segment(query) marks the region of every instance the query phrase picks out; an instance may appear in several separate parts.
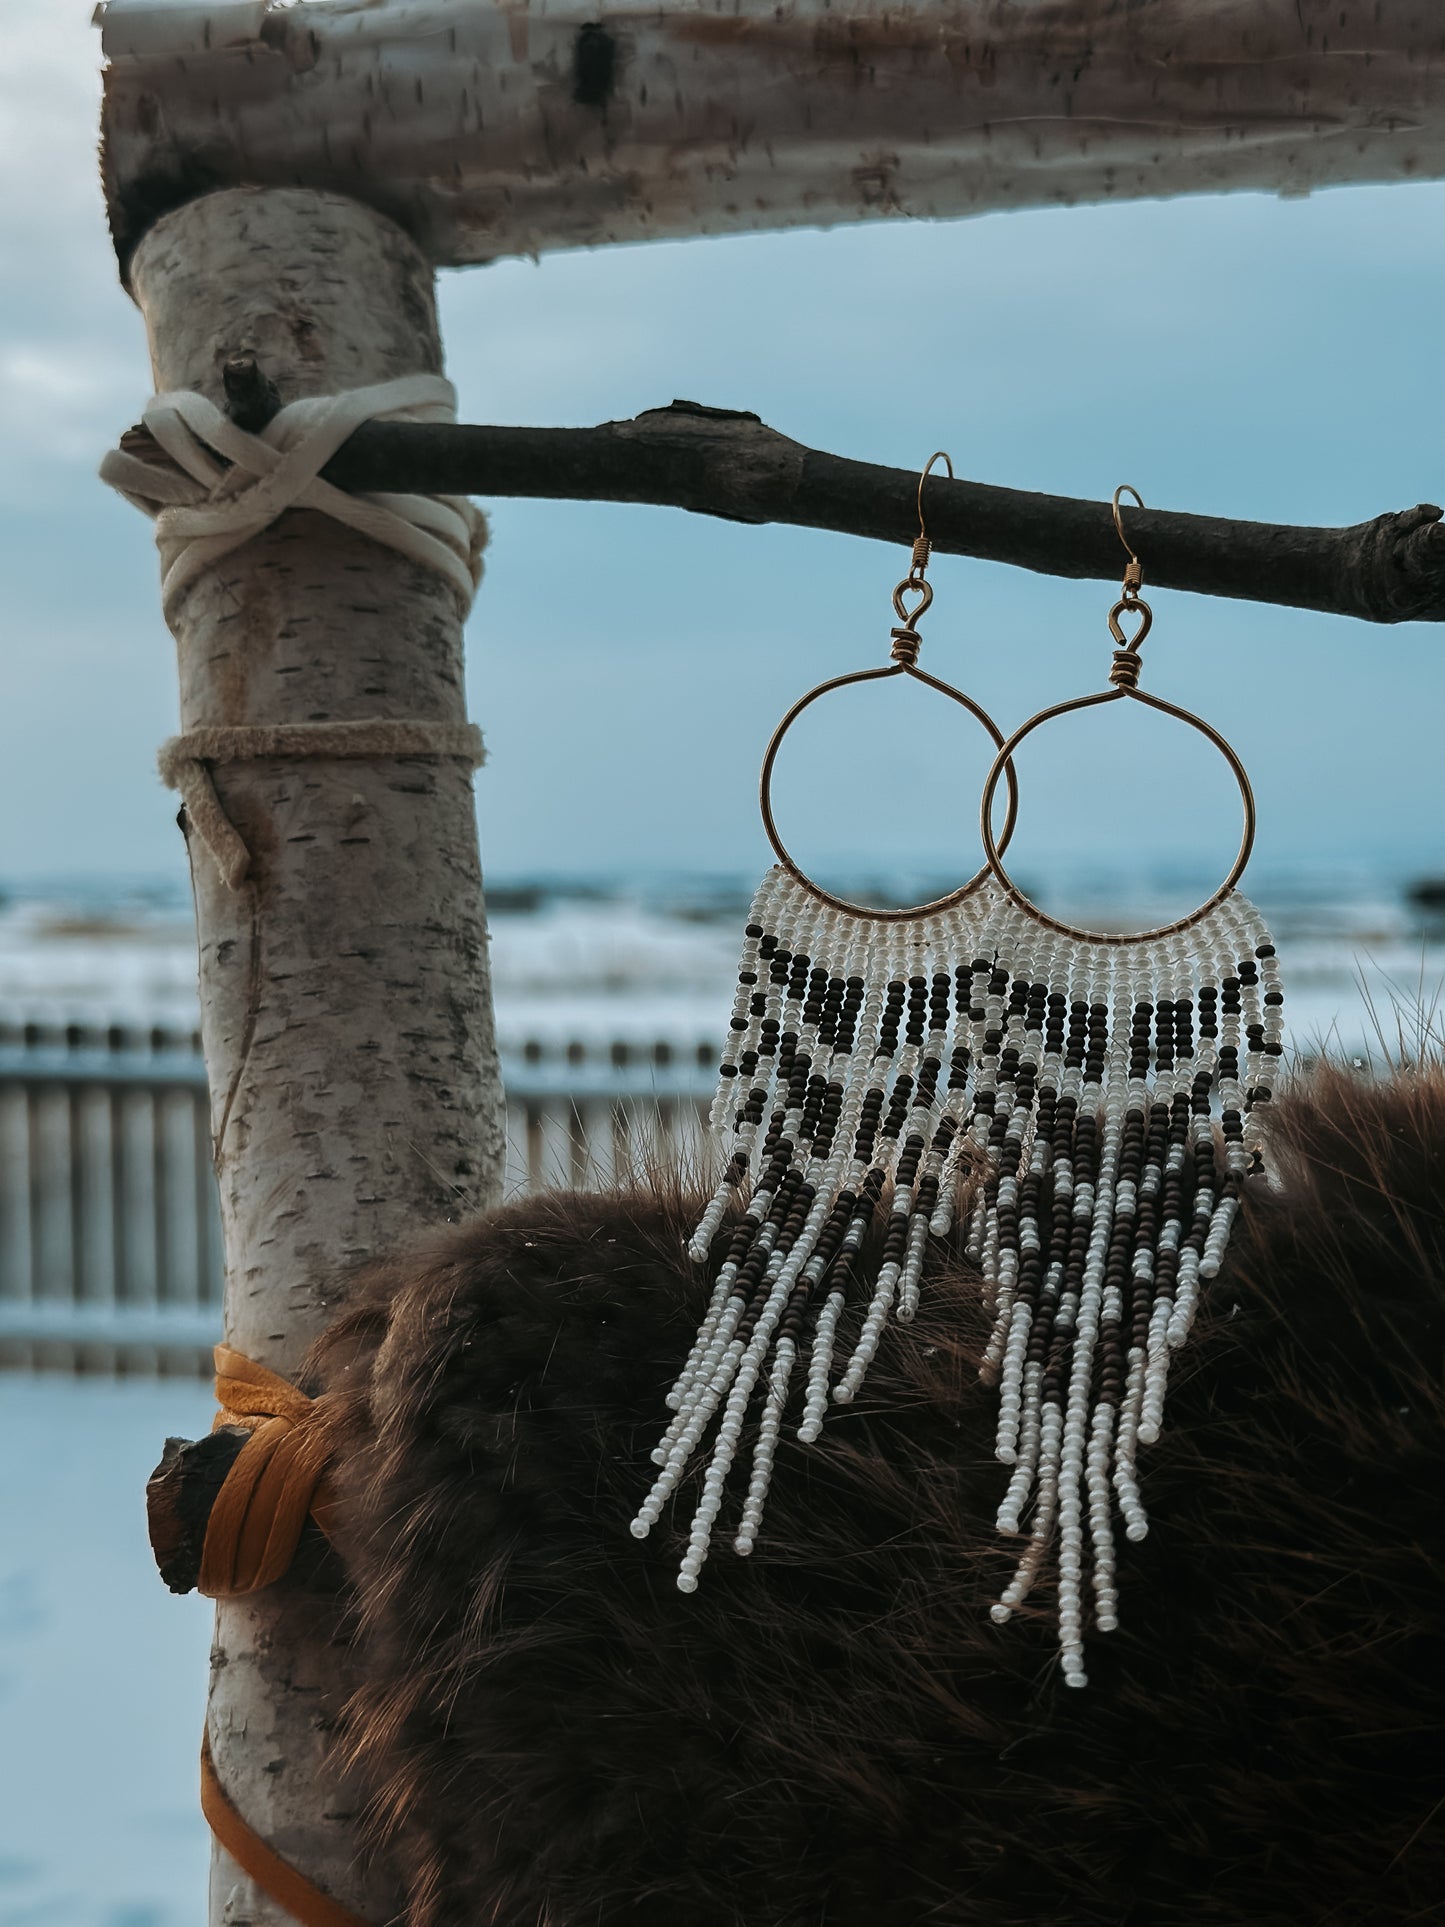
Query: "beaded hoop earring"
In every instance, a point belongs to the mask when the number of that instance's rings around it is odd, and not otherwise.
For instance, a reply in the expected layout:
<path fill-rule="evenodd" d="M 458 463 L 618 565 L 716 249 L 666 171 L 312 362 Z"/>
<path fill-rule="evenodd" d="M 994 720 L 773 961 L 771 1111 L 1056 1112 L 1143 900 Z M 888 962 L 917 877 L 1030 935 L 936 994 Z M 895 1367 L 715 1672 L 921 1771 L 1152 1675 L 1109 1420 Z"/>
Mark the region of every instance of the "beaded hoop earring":
<path fill-rule="evenodd" d="M 892 1316 L 914 1317 L 929 1238 L 945 1238 L 966 1191 L 968 1253 L 981 1270 L 994 1323 L 981 1375 L 1001 1388 L 996 1457 L 1014 1468 L 997 1525 L 1029 1542 L 992 1616 L 1002 1623 L 1027 1599 L 1057 1538 L 1060 1644 L 1064 1682 L 1083 1687 L 1083 1585 L 1088 1558 L 1098 1631 L 1118 1626 L 1112 1513 L 1116 1503 L 1131 1541 L 1149 1531 L 1136 1474 L 1137 1445 L 1158 1439 L 1172 1354 L 1187 1341 L 1203 1283 L 1218 1272 L 1282 1049 L 1282 994 L 1274 946 L 1259 913 L 1235 888 L 1252 848 L 1256 814 L 1247 774 L 1227 740 L 1199 717 L 1139 690 L 1140 649 L 1153 620 L 1119 512 L 1118 489 L 1113 520 L 1130 560 L 1108 624 L 1116 645 L 1108 690 L 1050 707 L 1004 739 L 971 700 L 945 687 L 988 727 L 998 749 L 984 786 L 981 827 L 989 874 L 936 903 L 895 914 L 868 910 L 827 894 L 795 866 L 770 817 L 770 775 L 778 747 L 795 716 L 829 689 L 898 672 L 884 668 L 833 679 L 798 702 L 772 737 L 760 788 L 764 820 L 778 858 L 752 904 L 712 1121 L 724 1172 L 688 1250 L 705 1261 L 732 1203 L 751 1182 L 751 1197 L 728 1242 L 706 1317 L 667 1402 L 675 1416 L 652 1456 L 660 1471 L 631 1528 L 646 1538 L 715 1418 L 718 1430 L 676 1583 L 695 1591 L 756 1387 L 767 1376 L 735 1551 L 749 1554 L 757 1539 L 793 1372 L 808 1351 L 800 1440 L 817 1440 L 828 1405 L 852 1401 Z M 1241 787 L 1245 830 L 1230 873 L 1206 903 L 1175 923 L 1131 936 L 1080 930 L 1042 912 L 1015 884 L 1001 861 L 1016 816 L 1015 750 L 1044 721 L 1126 696 L 1192 726 L 1220 748 Z M 918 677 L 916 621 L 931 601 L 922 530 L 908 579 L 895 593 L 894 661 Z M 888 1220 L 876 1277 L 858 1278 L 862 1241 L 880 1210 Z M 1000 780 L 1008 782 L 1008 820 L 996 838 L 990 819 Z M 900 598 L 922 590 L 910 618 Z"/>
<path fill-rule="evenodd" d="M 630 1529 L 646 1538 L 714 1422 L 717 1428 L 677 1582 L 685 1593 L 696 1589 L 755 1392 L 763 1386 L 749 1482 L 733 1544 L 739 1554 L 751 1553 L 759 1530 L 789 1391 L 802 1352 L 807 1354 L 799 1438 L 818 1439 L 828 1404 L 852 1401 L 875 1354 L 891 1309 L 905 1322 L 914 1315 L 928 1238 L 946 1235 L 970 1154 L 973 975 L 981 934 L 1004 902 L 988 865 L 942 899 L 899 910 L 872 909 L 835 896 L 810 879 L 790 855 L 774 820 L 770 790 L 777 755 L 792 724 L 813 702 L 842 687 L 906 674 L 964 707 L 1001 749 L 1004 735 L 973 697 L 918 668 L 918 622 L 932 603 L 922 491 L 940 451 L 919 477 L 919 527 L 908 574 L 895 590 L 890 665 L 836 676 L 805 694 L 780 721 L 764 754 L 759 809 L 778 862 L 762 880 L 746 924 L 733 1011 L 710 1122 L 722 1174 L 688 1249 L 704 1263 L 730 1209 L 746 1195 L 746 1207 L 731 1234 L 704 1321 L 666 1403 L 674 1415 L 652 1457 L 660 1470 Z M 879 1210 L 890 1214 L 876 1277 L 860 1277 L 860 1251 Z M 1012 768 L 1004 761 L 1009 813 L 997 845 L 1006 846 L 1017 802 Z"/>
<path fill-rule="evenodd" d="M 1121 596 L 1107 618 L 1115 646 L 1108 690 L 1056 704 L 1024 722 L 1001 747 L 983 787 L 980 833 L 1005 905 L 983 948 L 994 962 L 986 1006 L 990 1041 L 976 1075 L 996 1090 L 986 1136 L 987 1174 L 973 1207 L 967 1250 L 982 1271 L 994 1319 L 982 1375 L 1001 1390 L 996 1457 L 1014 1469 L 996 1522 L 1003 1533 L 1028 1537 L 1015 1573 L 992 1612 L 1003 1623 L 1028 1596 L 1057 1537 L 1061 1658 L 1066 1684 L 1083 1686 L 1084 1579 L 1088 1567 L 1098 1631 L 1118 1625 L 1112 1514 L 1117 1506 L 1130 1541 L 1149 1531 L 1136 1474 L 1136 1447 L 1159 1438 L 1171 1357 L 1188 1339 L 1203 1283 L 1218 1272 L 1282 1053 L 1283 999 L 1275 947 L 1258 910 L 1235 889 L 1253 847 L 1256 808 L 1244 765 L 1221 734 L 1198 716 L 1139 689 L 1140 651 L 1153 617 L 1139 595 L 1143 570 L 1120 521 L 1120 488 L 1113 497 L 1114 522 L 1129 557 Z M 1173 923 L 1132 935 L 1081 930 L 1041 911 L 1010 878 L 990 823 L 999 781 L 1026 737 L 1054 717 L 1123 699 L 1134 699 L 1199 731 L 1223 753 L 1240 788 L 1245 820 L 1239 850 L 1225 880 L 1203 904 Z M 1132 640 L 1121 631 L 1120 616 L 1138 619 Z"/>

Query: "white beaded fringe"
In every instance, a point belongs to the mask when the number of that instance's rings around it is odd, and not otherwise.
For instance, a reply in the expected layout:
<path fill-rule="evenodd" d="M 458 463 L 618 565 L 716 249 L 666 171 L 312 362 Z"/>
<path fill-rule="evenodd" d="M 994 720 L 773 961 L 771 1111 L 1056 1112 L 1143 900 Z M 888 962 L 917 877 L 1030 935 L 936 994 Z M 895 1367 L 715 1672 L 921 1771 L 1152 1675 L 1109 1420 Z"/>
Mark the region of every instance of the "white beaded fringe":
<path fill-rule="evenodd" d="M 1083 1686 L 1085 1614 L 1099 1632 L 1118 1626 L 1114 1514 L 1134 1542 L 1149 1530 L 1138 1482 L 1137 1449 L 1160 1436 L 1171 1356 L 1188 1340 L 1203 1285 L 1218 1272 L 1282 1052 L 1282 996 L 1273 943 L 1254 905 L 1235 893 L 1188 930 L 1134 944 L 1087 942 L 1047 931 L 987 883 L 961 904 L 900 923 L 868 920 L 823 904 L 779 865 L 764 878 L 749 914 L 729 1035 L 711 1119 L 723 1172 L 688 1248 L 703 1263 L 725 1223 L 732 1227 L 705 1317 L 666 1403 L 673 1416 L 652 1456 L 659 1472 L 630 1529 L 646 1538 L 710 1430 L 713 1436 L 677 1585 L 696 1590 L 755 1396 L 762 1387 L 735 1550 L 748 1555 L 757 1542 L 793 1380 L 803 1382 L 799 1439 L 817 1441 L 828 1409 L 856 1398 L 892 1318 L 907 1323 L 918 1310 L 930 1242 L 950 1237 L 961 1190 L 973 1185 L 963 1244 L 982 1276 L 993 1322 L 981 1375 L 1000 1392 L 995 1456 L 1011 1470 L 996 1524 L 1026 1540 L 1017 1568 L 991 1613 L 1001 1624 L 1023 1605 L 1055 1552 L 1063 1679 Z M 885 1218 L 877 1275 L 861 1276 L 858 1253 L 879 1214 Z"/>

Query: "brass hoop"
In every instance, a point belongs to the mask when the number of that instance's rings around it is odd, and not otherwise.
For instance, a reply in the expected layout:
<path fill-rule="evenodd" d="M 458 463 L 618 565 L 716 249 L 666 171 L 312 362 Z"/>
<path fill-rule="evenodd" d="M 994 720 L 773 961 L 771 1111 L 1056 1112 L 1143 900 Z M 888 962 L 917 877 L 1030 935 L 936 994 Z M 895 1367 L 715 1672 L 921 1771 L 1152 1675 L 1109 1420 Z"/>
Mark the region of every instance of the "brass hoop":
<path fill-rule="evenodd" d="M 1256 831 L 1256 809 L 1252 788 L 1240 758 L 1223 735 L 1195 714 L 1135 687 L 1121 686 L 1093 695 L 1067 700 L 1038 712 L 1003 742 L 985 781 L 981 804 L 981 835 L 990 871 L 1014 905 L 1041 925 L 1066 936 L 1113 946 L 1127 946 L 1182 932 L 1198 923 L 1233 891 L 1249 860 Z M 1047 914 L 1017 887 L 1002 865 L 1002 853 L 1008 838 L 995 842 L 991 823 L 992 809 L 1000 777 L 1008 765 L 1010 774 L 1010 805 L 1007 827 L 1011 832 L 1015 818 L 1016 783 L 1011 765 L 1016 750 L 1036 728 L 1062 715 L 1129 697 L 1197 729 L 1222 753 L 1237 780 L 1243 804 L 1243 833 L 1236 858 L 1226 878 L 1208 899 L 1183 918 L 1157 928 L 1131 934 L 1097 932 L 1073 926 Z"/>
<path fill-rule="evenodd" d="M 991 857 L 964 886 L 936 900 L 907 908 L 888 910 L 853 903 L 823 889 L 802 870 L 784 844 L 773 815 L 771 800 L 772 775 L 777 755 L 786 734 L 802 712 L 826 694 L 846 686 L 906 675 L 945 695 L 968 711 L 983 727 L 1002 752 L 1004 736 L 988 713 L 962 690 L 908 663 L 897 662 L 886 666 L 839 675 L 816 686 L 796 702 L 778 724 L 768 744 L 761 770 L 759 797 L 763 825 L 776 856 L 788 873 L 818 901 L 852 915 L 878 922 L 903 922 L 950 907 L 973 895 L 997 866 Z M 996 791 L 999 774 L 1007 773 L 1008 808 L 999 849 L 1006 848 L 1014 829 L 1018 802 L 1016 776 L 1007 755 L 994 763 L 991 794 Z"/>

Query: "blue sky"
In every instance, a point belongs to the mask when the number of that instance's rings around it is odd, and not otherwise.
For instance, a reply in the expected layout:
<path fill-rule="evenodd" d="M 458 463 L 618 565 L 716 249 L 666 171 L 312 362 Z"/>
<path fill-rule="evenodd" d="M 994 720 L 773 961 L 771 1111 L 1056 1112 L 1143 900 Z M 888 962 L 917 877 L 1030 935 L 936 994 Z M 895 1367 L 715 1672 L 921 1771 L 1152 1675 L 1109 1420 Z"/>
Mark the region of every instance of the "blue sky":
<path fill-rule="evenodd" d="M 622 417 L 678 397 L 750 409 L 804 443 L 908 467 L 946 446 L 964 476 L 1098 498 L 1126 480 L 1157 505 L 1259 519 L 1343 523 L 1442 494 L 1438 340 L 1445 262 L 1429 241 L 1445 214 L 1445 186 L 1415 184 L 1283 200 L 1243 195 L 631 248 L 443 274 L 440 300 L 449 364 L 466 420 L 572 424 Z M 471 702 L 492 756 L 478 780 L 484 858 L 493 875 L 758 868 L 766 855 L 753 801 L 757 762 L 776 716 L 815 679 L 883 659 L 902 550 L 815 532 L 748 528 L 646 508 L 498 502 L 487 577 L 468 628 Z M 138 416 L 149 388 L 142 325 L 116 281 L 94 170 L 98 43 L 83 6 L 0 0 L 0 169 L 0 561 L 5 587 L 0 755 L 0 883 L 63 873 L 176 876 L 182 865 L 171 800 L 153 777 L 153 747 L 176 727 L 173 648 L 160 617 L 149 526 L 93 479 L 107 441 Z M 1445 638 L 1432 626 L 1381 627 L 1160 591 L 1147 686 L 1206 714 L 1235 741 L 1257 782 L 1261 865 L 1348 863 L 1443 871 Z M 907 705 L 892 686 L 873 705 L 839 704 L 784 764 L 778 798 L 785 826 L 812 863 L 973 868 L 982 742 L 942 706 Z M 1238 808 L 1226 771 L 1161 721 L 1118 709 L 1040 742 L 1029 762 L 1020 858 L 1225 867 Z M 1103 684 L 1109 588 L 939 557 L 924 665 L 969 687 L 1009 728 L 1041 704 Z"/>

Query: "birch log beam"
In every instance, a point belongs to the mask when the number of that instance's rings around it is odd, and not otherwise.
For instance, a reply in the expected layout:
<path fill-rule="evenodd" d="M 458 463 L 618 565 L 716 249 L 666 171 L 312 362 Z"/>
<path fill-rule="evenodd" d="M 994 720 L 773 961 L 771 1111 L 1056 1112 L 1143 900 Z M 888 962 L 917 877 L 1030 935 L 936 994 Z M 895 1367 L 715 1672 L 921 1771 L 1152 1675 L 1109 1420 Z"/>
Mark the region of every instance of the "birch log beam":
<path fill-rule="evenodd" d="M 504 1145 L 470 772 L 455 760 L 258 761 L 215 768 L 221 802 L 252 852 L 252 877 L 235 892 L 224 886 L 204 845 L 190 845 L 199 937 L 202 1019 L 226 1250 L 225 1334 L 230 1345 L 288 1377 L 336 1308 L 336 1274 L 399 1240 L 418 1223 L 485 1206 L 499 1197 Z M 310 190 L 237 190 L 193 201 L 151 226 L 135 255 L 131 282 L 147 323 L 157 389 L 194 388 L 224 404 L 222 369 L 237 354 L 255 353 L 285 401 L 441 368 L 429 264 L 389 219 L 352 201 Z M 314 513 L 291 513 L 195 583 L 175 614 L 182 727 L 382 718 L 464 719 L 460 603 L 440 577 Z M 368 1919 L 393 1916 L 384 1877 L 358 1869 L 345 1789 L 332 1781 L 326 1743 L 348 1681 L 334 1601 L 288 1583 L 219 1608 L 208 1723 L 215 1767 L 242 1817 L 285 1859 Z M 283 1916 L 218 1851 L 212 1886 L 212 1924 L 283 1927 Z"/>
<path fill-rule="evenodd" d="M 192 5 L 110 0 L 102 21 L 107 70 L 102 171 L 122 262 L 155 216 L 211 188 L 241 184 L 326 186 L 387 211 L 438 265 L 566 247 L 895 217 L 954 216 L 1016 207 L 1246 189 L 1296 194 L 1324 185 L 1445 175 L 1445 19 L 1437 0 L 931 0 L 889 7 L 876 0 L 687 0 L 661 9 L 573 0 L 318 0 L 299 6 L 232 0 Z M 1138 264 L 1121 264 L 1121 299 Z"/>

